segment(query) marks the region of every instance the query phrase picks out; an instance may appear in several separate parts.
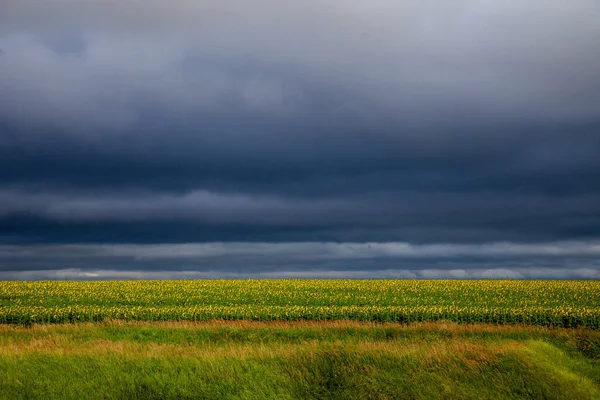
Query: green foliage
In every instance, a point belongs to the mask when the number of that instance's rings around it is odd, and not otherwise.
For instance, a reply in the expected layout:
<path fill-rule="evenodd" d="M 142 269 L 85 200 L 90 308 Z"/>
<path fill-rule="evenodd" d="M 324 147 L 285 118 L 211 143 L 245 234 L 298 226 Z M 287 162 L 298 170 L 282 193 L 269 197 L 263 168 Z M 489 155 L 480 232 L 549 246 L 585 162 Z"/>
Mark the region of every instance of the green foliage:
<path fill-rule="evenodd" d="M 447 323 L 429 323 L 408 325 L 343 322 L 287 323 L 216 322 L 210 323 L 164 323 L 116 322 L 18 327 L 3 326 L 0 330 L 0 399 L 312 399 L 600 399 L 600 361 L 579 350 L 577 341 L 584 339 L 597 345 L 600 341 L 600 331 L 585 329 L 563 329 L 522 326 L 462 325 Z"/>
<path fill-rule="evenodd" d="M 161 321 L 254 320 L 266 321 L 323 320 L 339 320 L 411 322 L 444 320 L 460 322 L 513 323 L 569 327 L 582 326 L 600 328 L 600 281 L 433 281 L 399 280 L 198 280 L 194 281 L 143 281 L 67 282 L 55 281 L 33 282 L 0 282 L 0 323 L 19 324 L 100 321 L 109 319 Z"/>

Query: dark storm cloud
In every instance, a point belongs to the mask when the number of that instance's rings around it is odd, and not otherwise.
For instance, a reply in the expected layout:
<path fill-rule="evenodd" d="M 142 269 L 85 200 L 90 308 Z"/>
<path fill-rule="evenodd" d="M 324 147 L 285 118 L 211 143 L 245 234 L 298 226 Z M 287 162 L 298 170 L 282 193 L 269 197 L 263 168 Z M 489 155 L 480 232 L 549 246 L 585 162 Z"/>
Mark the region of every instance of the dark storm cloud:
<path fill-rule="evenodd" d="M 589 242 L 600 238 L 600 5 L 594 0 L 504 2 L 459 1 L 451 2 L 340 1 L 260 2 L 135 1 L 8 0 L 0 8 L 0 242 L 29 249 L 32 243 L 102 243 L 267 242 L 275 244 L 306 242 L 401 242 L 465 246 L 484 243 Z M 509 270 L 522 277 L 535 277 L 533 260 L 548 268 L 580 268 L 598 268 L 596 254 L 575 260 L 558 254 L 551 261 L 523 255 L 484 268 L 454 257 L 470 271 Z M 428 267 L 393 259 L 385 267 L 412 271 Z M 89 247 L 90 257 L 84 264 L 63 268 L 102 269 L 92 258 L 97 252 Z M 323 276 L 346 259 L 315 266 Z M 365 270 L 382 269 L 378 260 L 354 266 Z M 231 257 L 218 266 L 224 271 L 228 262 L 242 264 Z M 8 275 L 10 262 L 5 259 L 0 265 Z M 160 270 L 158 265 L 146 260 L 149 269 Z M 301 275 L 310 269 L 306 264 L 296 272 Z M 244 273 L 261 270 L 256 263 Z M 16 272 L 26 268 L 27 261 L 14 268 Z"/>
<path fill-rule="evenodd" d="M 127 278 L 207 278 L 287 277 L 416 278 L 559 278 L 600 279 L 600 245 L 596 242 L 557 242 L 528 245 L 505 243 L 478 245 L 414 245 L 396 242 L 380 243 L 230 243 L 155 245 L 94 245 L 0 246 L 0 279 L 37 279 L 60 278 L 104 279 Z"/>

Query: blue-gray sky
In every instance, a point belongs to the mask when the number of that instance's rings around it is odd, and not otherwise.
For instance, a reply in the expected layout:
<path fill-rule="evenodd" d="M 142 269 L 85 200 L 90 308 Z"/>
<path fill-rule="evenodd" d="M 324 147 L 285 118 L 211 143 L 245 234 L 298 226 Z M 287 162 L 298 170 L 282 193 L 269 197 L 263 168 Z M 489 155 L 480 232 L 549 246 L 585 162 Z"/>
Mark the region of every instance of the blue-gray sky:
<path fill-rule="evenodd" d="M 79 278 L 311 277 L 600 278 L 600 3 L 595 0 L 342 1 L 338 0 L 266 1 L 3 0 L 0 4 L 0 279 Z"/>

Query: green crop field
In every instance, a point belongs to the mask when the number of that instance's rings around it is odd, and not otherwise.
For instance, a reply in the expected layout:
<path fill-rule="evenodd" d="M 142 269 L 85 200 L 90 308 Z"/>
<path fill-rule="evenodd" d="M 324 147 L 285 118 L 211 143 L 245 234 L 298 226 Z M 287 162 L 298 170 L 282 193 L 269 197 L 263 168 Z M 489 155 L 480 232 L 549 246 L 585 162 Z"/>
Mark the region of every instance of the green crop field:
<path fill-rule="evenodd" d="M 20 324 L 112 320 L 211 320 L 215 319 L 238 320 L 344 320 L 408 322 L 445 320 L 460 322 L 519 323 L 566 327 L 582 326 L 600 329 L 600 281 L 450 281 L 386 280 L 201 280 L 197 281 L 183 281 L 29 282 L 0 282 L 0 323 Z"/>
<path fill-rule="evenodd" d="M 201 280 L 197 281 L 0 282 L 0 399 L 425 399 L 600 399 L 600 281 L 470 281 L 368 280 Z"/>

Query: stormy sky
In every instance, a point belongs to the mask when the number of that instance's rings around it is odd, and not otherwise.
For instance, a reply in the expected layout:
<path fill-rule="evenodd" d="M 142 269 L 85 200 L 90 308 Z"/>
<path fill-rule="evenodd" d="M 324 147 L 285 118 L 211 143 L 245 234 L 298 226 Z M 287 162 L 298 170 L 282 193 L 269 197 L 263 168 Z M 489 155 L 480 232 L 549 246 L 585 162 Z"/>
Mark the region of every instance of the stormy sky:
<path fill-rule="evenodd" d="M 127 0 L 1 0 L 0 5 L 0 279 L 111 279 L 292 277 L 600 279 L 600 3 L 596 0 L 430 0 L 412 1 L 304 0 L 139 1 Z"/>

